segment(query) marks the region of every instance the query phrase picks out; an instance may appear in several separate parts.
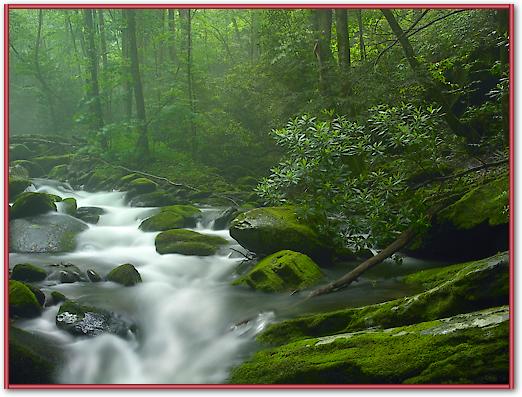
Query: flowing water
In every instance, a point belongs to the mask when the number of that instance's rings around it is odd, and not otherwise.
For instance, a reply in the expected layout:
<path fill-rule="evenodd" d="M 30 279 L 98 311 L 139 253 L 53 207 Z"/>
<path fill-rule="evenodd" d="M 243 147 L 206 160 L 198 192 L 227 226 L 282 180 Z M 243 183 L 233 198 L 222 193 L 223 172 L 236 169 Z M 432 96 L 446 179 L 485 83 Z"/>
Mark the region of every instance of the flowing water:
<path fill-rule="evenodd" d="M 138 230 L 139 223 L 154 212 L 155 208 L 133 208 L 126 205 L 124 192 L 101 192 L 93 193 L 73 190 L 69 185 L 47 180 L 35 180 L 35 190 L 75 198 L 79 206 L 94 206 L 102 208 L 106 211 L 97 225 L 92 225 L 78 236 L 76 251 L 64 254 L 10 254 L 10 266 L 26 262 L 37 264 L 70 263 L 77 265 L 82 271 L 93 269 L 102 276 L 120 264 L 131 263 L 140 271 L 143 282 L 133 287 L 125 287 L 111 282 L 62 284 L 46 280 L 38 286 L 48 295 L 53 291 L 59 291 L 71 299 L 122 314 L 132 320 L 138 326 L 136 336 L 125 339 L 108 334 L 87 338 L 74 337 L 56 327 L 55 318 L 59 305 L 47 307 L 40 318 L 18 322 L 16 326 L 57 339 L 65 349 L 67 360 L 58 380 L 62 383 L 225 383 L 231 368 L 243 361 L 259 347 L 255 341 L 255 335 L 272 322 L 304 313 L 379 302 L 412 293 L 411 287 L 407 287 L 396 278 L 377 274 L 361 281 L 343 292 L 318 298 L 300 305 L 303 296 L 284 294 L 266 294 L 230 285 L 243 258 L 229 248 L 242 249 L 229 235 L 228 230 L 212 230 L 212 223 L 220 209 L 204 208 L 202 220 L 194 230 L 202 233 L 220 235 L 231 243 L 211 257 L 184 256 L 175 254 L 160 255 L 155 251 L 154 240 L 157 233 Z M 427 265 L 409 260 L 404 267 L 410 271 Z M 347 270 L 343 268 L 326 270 L 331 279 Z"/>

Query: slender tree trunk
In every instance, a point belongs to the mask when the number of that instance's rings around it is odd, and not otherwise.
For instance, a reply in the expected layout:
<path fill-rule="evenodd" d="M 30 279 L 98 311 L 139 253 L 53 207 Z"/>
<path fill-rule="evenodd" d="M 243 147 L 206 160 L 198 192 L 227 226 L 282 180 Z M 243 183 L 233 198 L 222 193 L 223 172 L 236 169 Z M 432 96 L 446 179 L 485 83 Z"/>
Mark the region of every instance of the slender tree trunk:
<path fill-rule="evenodd" d="M 332 70 L 333 57 L 330 46 L 331 42 L 332 13 L 332 9 L 314 9 L 313 13 L 314 29 L 316 33 L 316 39 L 314 51 L 318 62 L 319 78 L 319 90 L 322 96 L 326 98 L 331 98 Z"/>
<path fill-rule="evenodd" d="M 390 9 L 381 9 L 398 41 L 401 45 L 410 66 L 416 74 L 419 81 L 426 91 L 429 98 L 438 103 L 443 110 L 445 119 L 449 127 L 454 134 L 464 137 L 471 142 L 476 142 L 478 139 L 478 134 L 473 128 L 468 127 L 461 123 L 459 119 L 455 116 L 447 99 L 444 95 L 441 88 L 437 84 L 431 77 L 424 66 L 416 58 L 413 48 L 406 35 L 398 23 Z"/>
<path fill-rule="evenodd" d="M 35 44 L 34 59 L 35 75 L 40 84 L 42 88 L 43 93 L 47 101 L 53 127 L 57 132 L 59 128 L 59 124 L 56 112 L 55 99 L 55 95 L 46 80 L 42 72 L 39 59 L 39 52 L 41 44 L 41 35 L 43 23 L 43 10 L 39 8 L 38 13 L 38 22 L 36 39 Z"/>
<path fill-rule="evenodd" d="M 102 9 L 99 9 L 97 13 L 98 17 L 98 23 L 100 35 L 100 46 L 101 54 L 104 79 L 102 79 L 102 82 L 106 82 L 106 75 L 108 71 L 108 53 L 107 46 L 105 25 L 104 12 Z M 111 90 L 107 83 L 103 88 L 106 108 L 106 118 L 110 120 L 112 115 L 111 106 Z"/>
<path fill-rule="evenodd" d="M 101 132 L 104 126 L 103 114 L 99 88 L 97 54 L 94 33 L 94 28 L 93 13 L 91 9 L 83 9 L 84 15 L 85 28 L 87 39 L 87 52 L 88 56 L 87 58 L 90 77 L 88 86 L 89 90 L 88 94 L 90 101 L 90 106 L 93 117 L 93 127 L 97 132 Z M 101 136 L 101 143 L 102 149 L 107 150 L 107 139 L 103 133 Z"/>
<path fill-rule="evenodd" d="M 351 66 L 350 51 L 350 46 L 348 26 L 348 9 L 335 9 L 336 23 L 337 40 L 338 52 L 338 61 L 341 72 L 347 72 Z"/>
<path fill-rule="evenodd" d="M 77 47 L 75 34 L 72 25 L 69 14 L 70 10 L 66 10 L 66 15 L 65 13 L 66 19 L 66 23 L 73 47 L 75 59 L 77 64 L 78 72 L 78 76 L 82 77 L 82 72 L 80 59 L 80 55 Z"/>
<path fill-rule="evenodd" d="M 186 9 L 187 37 L 187 72 L 188 94 L 191 114 L 190 118 L 191 138 L 192 153 L 194 157 L 197 152 L 197 142 L 196 129 L 194 121 L 195 109 L 193 86 L 193 73 L 192 69 L 193 63 L 192 54 L 193 50 L 192 45 L 192 18 L 191 9 Z"/>
<path fill-rule="evenodd" d="M 169 48 L 170 58 L 174 65 L 177 63 L 176 40 L 177 35 L 176 35 L 175 12 L 173 9 L 168 9 L 168 25 L 170 34 L 168 42 L 169 42 Z"/>
<path fill-rule="evenodd" d="M 136 152 L 141 161 L 150 157 L 147 129 L 147 125 L 143 90 L 140 73 L 136 34 L 136 27 L 135 10 L 131 9 L 125 9 L 124 12 L 126 19 L 126 23 L 128 31 L 129 47 L 129 52 L 131 64 L 131 71 L 136 107 L 136 112 L 139 125 L 139 137 L 137 143 Z"/>
<path fill-rule="evenodd" d="M 362 18 L 362 10 L 358 8 L 357 12 L 357 16 L 359 32 L 358 31 L 359 37 L 360 56 L 362 61 L 366 61 L 366 49 L 364 39 L 364 28 Z"/>
<path fill-rule="evenodd" d="M 124 78 L 124 102 L 126 117 L 127 121 L 132 119 L 133 103 L 133 93 L 131 81 L 130 61 L 129 50 L 129 37 L 128 29 L 125 22 L 125 12 L 126 11 L 122 10 L 122 18 L 124 22 L 121 33 L 122 35 L 122 57 L 124 61 L 124 68 L 123 72 Z"/>

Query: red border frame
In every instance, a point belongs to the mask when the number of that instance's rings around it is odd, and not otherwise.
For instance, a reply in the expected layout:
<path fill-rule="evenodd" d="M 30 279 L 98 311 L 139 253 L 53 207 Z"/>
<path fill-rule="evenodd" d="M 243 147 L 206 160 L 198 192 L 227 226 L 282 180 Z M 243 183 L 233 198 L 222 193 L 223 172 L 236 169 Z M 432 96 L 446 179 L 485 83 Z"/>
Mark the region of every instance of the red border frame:
<path fill-rule="evenodd" d="M 4 4 L 4 314 L 4 389 L 87 389 L 98 390 L 121 389 L 265 389 L 409 389 L 483 389 L 514 389 L 514 245 L 514 175 L 515 171 L 514 152 L 514 4 L 355 4 L 186 4 L 38 4 Z M 234 9 L 301 9 L 324 8 L 347 8 L 351 9 L 398 8 L 481 9 L 509 9 L 509 57 L 510 65 L 509 86 L 510 137 L 509 148 L 510 154 L 509 165 L 510 180 L 509 199 L 510 221 L 509 251 L 510 263 L 510 364 L 508 384 L 462 384 L 458 385 L 424 384 L 413 385 L 355 384 L 306 385 L 300 384 L 271 385 L 197 384 L 40 384 L 36 385 L 22 384 L 9 384 L 8 335 L 9 322 L 8 293 L 9 266 L 8 235 L 8 206 L 9 125 L 9 9 L 28 9 L 68 9 L 91 8 L 95 9 L 108 8 L 116 9 L 129 8 L 143 9 L 166 8 Z"/>

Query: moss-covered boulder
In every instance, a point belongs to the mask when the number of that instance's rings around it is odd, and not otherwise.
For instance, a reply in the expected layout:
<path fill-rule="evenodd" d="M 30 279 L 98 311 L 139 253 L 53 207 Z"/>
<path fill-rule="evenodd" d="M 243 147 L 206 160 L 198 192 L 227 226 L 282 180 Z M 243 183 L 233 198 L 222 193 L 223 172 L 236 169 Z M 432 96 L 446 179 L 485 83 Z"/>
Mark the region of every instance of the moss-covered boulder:
<path fill-rule="evenodd" d="M 140 224 L 139 228 L 144 231 L 163 231 L 187 227 L 192 227 L 196 226 L 197 220 L 202 212 L 199 209 L 193 206 L 187 205 L 174 205 L 172 206 L 162 207 L 158 213 L 146 219 Z"/>
<path fill-rule="evenodd" d="M 9 224 L 9 247 L 11 252 L 28 253 L 48 253 L 69 252 L 74 250 L 76 246 L 76 236 L 81 232 L 88 228 L 87 224 L 77 219 L 67 215 L 55 213 L 51 213 L 38 216 L 12 220 Z"/>
<path fill-rule="evenodd" d="M 219 213 L 218 217 L 214 220 L 213 227 L 214 230 L 222 230 L 226 229 L 230 226 L 230 222 L 236 217 L 240 214 L 246 210 L 236 207 L 228 207 Z"/>
<path fill-rule="evenodd" d="M 117 267 L 110 272 L 107 276 L 107 280 L 126 286 L 132 286 L 138 283 L 142 282 L 140 274 L 132 264 L 124 264 Z"/>
<path fill-rule="evenodd" d="M 318 262 L 327 262 L 331 259 L 333 252 L 332 248 L 326 244 L 310 226 L 303 223 L 298 219 L 294 209 L 290 207 L 268 207 L 266 208 L 258 208 L 241 214 L 232 221 L 230 228 L 230 234 L 242 247 L 261 255 L 268 255 L 285 249 L 303 253 L 311 257 Z"/>
<path fill-rule="evenodd" d="M 10 317 L 19 317 L 30 318 L 39 316 L 43 310 L 35 295 L 24 283 L 13 280 L 9 280 L 9 313 Z"/>
<path fill-rule="evenodd" d="M 63 302 L 64 302 L 67 300 L 66 296 L 58 291 L 53 291 L 51 292 L 52 304 L 57 304 Z"/>
<path fill-rule="evenodd" d="M 221 246 L 227 244 L 226 240 L 218 236 L 214 236 L 202 234 L 189 230 L 177 229 L 165 231 L 159 234 L 156 237 L 155 241 L 156 251 L 161 254 L 170 254 L 175 253 L 187 255 L 209 256 L 215 254 L 220 247 Z"/>
<path fill-rule="evenodd" d="M 35 154 L 34 152 L 29 149 L 26 145 L 22 144 L 11 144 L 13 145 L 9 145 L 9 156 L 10 160 L 14 161 L 17 160 L 26 160 L 32 158 Z"/>
<path fill-rule="evenodd" d="M 84 336 L 96 336 L 105 333 L 110 333 L 118 335 L 122 337 L 127 337 L 133 326 L 126 320 L 119 315 L 106 310 L 87 305 L 83 305 L 75 301 L 67 300 L 60 307 L 56 317 L 56 323 L 57 327 L 73 335 Z"/>
<path fill-rule="evenodd" d="M 58 206 L 62 212 L 66 214 L 71 216 L 75 216 L 76 215 L 77 207 L 77 202 L 75 198 L 70 197 L 62 200 L 58 205 Z"/>
<path fill-rule="evenodd" d="M 29 179 L 29 171 L 25 168 L 19 164 L 15 164 L 17 165 L 10 165 L 9 168 L 9 176 L 12 177 L 22 179 Z"/>
<path fill-rule="evenodd" d="M 300 290 L 311 286 L 317 283 L 322 279 L 323 275 L 320 269 L 315 262 L 305 255 L 300 253 L 288 250 L 284 250 L 271 255 L 258 262 L 254 268 L 245 275 L 234 281 L 233 285 L 238 285 L 245 284 L 257 290 L 268 292 L 278 292 Z"/>
<path fill-rule="evenodd" d="M 61 180 L 66 180 L 69 170 L 69 168 L 67 164 L 63 164 L 55 166 L 49 171 L 48 177 L 52 179 Z"/>
<path fill-rule="evenodd" d="M 505 175 L 497 179 L 481 185 L 471 190 L 454 203 L 437 214 L 425 236 L 414 241 L 406 251 L 410 255 L 418 257 L 449 260 L 470 260 L 482 258 L 507 249 L 509 244 L 509 177 Z"/>
<path fill-rule="evenodd" d="M 158 188 L 158 184 L 149 179 L 148 178 L 140 177 L 141 178 L 134 179 L 130 182 L 129 183 L 129 187 L 131 191 L 135 194 L 141 194 L 153 192 Z"/>
<path fill-rule="evenodd" d="M 44 280 L 47 276 L 47 272 L 42 268 L 38 266 L 27 263 L 16 264 L 12 270 L 11 279 L 19 281 L 34 282 L 40 281 Z"/>
<path fill-rule="evenodd" d="M 408 326 L 381 330 L 370 330 L 311 338 L 260 351 L 249 360 L 232 371 L 229 382 L 235 384 L 482 384 L 506 384 L 509 380 L 509 308 L 504 306 Z"/>
<path fill-rule="evenodd" d="M 32 161 L 40 166 L 44 171 L 47 175 L 54 167 L 60 165 L 67 164 L 72 160 L 73 155 L 69 154 L 64 155 L 42 156 L 33 158 Z"/>
<path fill-rule="evenodd" d="M 120 178 L 119 182 L 119 186 L 128 187 L 131 182 L 137 179 L 142 177 L 143 176 L 137 173 L 130 173 Z"/>
<path fill-rule="evenodd" d="M 26 160 L 18 160 L 10 163 L 12 167 L 16 167 L 18 166 L 22 167 L 28 171 L 28 176 L 32 178 L 37 178 L 42 176 L 45 175 L 45 172 L 40 165 L 32 161 Z"/>
<path fill-rule="evenodd" d="M 17 196 L 23 192 L 30 186 L 31 186 L 32 182 L 28 179 L 21 178 L 9 176 L 9 201 L 11 201 L 15 200 Z"/>
<path fill-rule="evenodd" d="M 257 339 L 267 343 L 283 343 L 309 337 L 314 337 L 329 334 L 360 331 L 371 327 L 384 328 L 414 324 L 421 321 L 428 321 L 465 312 L 469 312 L 495 306 L 509 304 L 509 260 L 507 252 L 486 259 L 418 272 L 406 277 L 404 282 L 420 285 L 427 290 L 416 295 L 372 305 L 304 316 L 270 325 Z"/>
<path fill-rule="evenodd" d="M 81 207 L 76 210 L 75 217 L 82 220 L 83 221 L 92 224 L 97 224 L 101 215 L 105 214 L 106 211 L 104 209 L 97 207 Z"/>
<path fill-rule="evenodd" d="M 55 203 L 57 200 L 55 196 L 44 193 L 30 192 L 26 192 L 19 195 L 13 204 L 10 211 L 10 219 L 24 218 L 42 214 L 53 211 L 58 211 Z"/>
<path fill-rule="evenodd" d="M 135 195 L 129 202 L 129 205 L 133 207 L 157 207 L 172 206 L 185 201 L 178 198 L 176 195 L 160 189 L 153 192 Z"/>
<path fill-rule="evenodd" d="M 11 385 L 18 384 L 52 384 L 57 382 L 56 377 L 59 365 L 63 363 L 63 352 L 58 342 L 20 329 L 11 325 L 9 327 L 9 382 Z"/>
<path fill-rule="evenodd" d="M 87 191 L 111 190 L 114 188 L 124 172 L 121 170 L 102 163 L 97 162 L 87 159 L 84 161 L 79 161 L 79 164 L 92 164 L 92 168 L 87 168 L 93 170 L 87 174 L 83 174 L 81 169 L 76 172 L 78 176 L 77 183 L 82 183 Z"/>

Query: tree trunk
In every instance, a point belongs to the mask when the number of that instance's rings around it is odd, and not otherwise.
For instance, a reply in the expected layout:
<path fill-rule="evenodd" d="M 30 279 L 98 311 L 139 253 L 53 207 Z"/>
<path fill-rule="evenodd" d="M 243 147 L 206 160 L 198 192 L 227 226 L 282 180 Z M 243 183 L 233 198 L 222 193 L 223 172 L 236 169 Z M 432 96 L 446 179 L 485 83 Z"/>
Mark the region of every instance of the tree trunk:
<path fill-rule="evenodd" d="M 316 34 L 316 39 L 314 51 L 318 62 L 319 78 L 319 90 L 322 96 L 326 98 L 331 98 L 332 70 L 333 57 L 330 46 L 331 42 L 332 13 L 332 9 L 317 9 L 312 10 L 313 14 L 314 29 Z"/>
<path fill-rule="evenodd" d="M 124 68 L 123 72 L 124 78 L 124 102 L 126 118 L 128 120 L 132 120 L 133 100 L 133 94 L 131 80 L 131 73 L 129 65 L 130 65 L 128 28 L 127 28 L 125 23 L 123 23 L 121 32 L 122 36 L 122 57 L 124 61 Z M 124 22 L 126 18 L 124 10 L 122 10 L 122 18 Z"/>
<path fill-rule="evenodd" d="M 78 76 L 81 77 L 82 75 L 82 71 L 81 66 L 80 57 L 76 42 L 76 38 L 72 25 L 69 14 L 70 10 L 66 10 L 65 12 L 67 28 L 70 35 L 71 40 L 73 47 L 75 58 L 77 64 L 78 72 Z"/>
<path fill-rule="evenodd" d="M 176 40 L 176 30 L 175 17 L 175 13 L 173 9 L 168 9 L 168 23 L 169 31 L 170 33 L 168 43 L 169 41 L 169 52 L 171 60 L 175 65 L 177 63 Z"/>
<path fill-rule="evenodd" d="M 88 67 L 90 75 L 89 85 L 88 83 L 89 90 L 88 95 L 90 99 L 90 106 L 93 117 L 93 128 L 100 133 L 104 126 L 102 106 L 99 89 L 97 53 L 95 44 L 94 29 L 93 13 L 91 9 L 84 9 L 83 11 L 84 15 L 85 29 L 87 37 L 87 55 Z M 107 150 L 107 139 L 103 133 L 101 136 L 101 143 L 102 149 Z"/>
<path fill-rule="evenodd" d="M 134 93 L 136 106 L 136 113 L 139 125 L 139 137 L 137 142 L 136 151 L 137 156 L 141 161 L 150 157 L 147 129 L 147 125 L 144 99 L 142 83 L 140 74 L 138 53 L 136 35 L 136 27 L 135 10 L 131 9 L 125 9 L 124 12 L 126 19 L 128 38 L 130 61 L 131 61 L 130 66 Z"/>
<path fill-rule="evenodd" d="M 103 9 L 99 9 L 97 13 L 98 17 L 98 23 L 100 35 L 100 45 L 103 71 L 105 79 L 101 79 L 103 83 L 106 79 L 106 73 L 108 72 L 108 56 L 105 25 L 104 14 Z M 112 114 L 111 107 L 111 90 L 107 83 L 103 88 L 106 108 L 106 118 L 110 119 Z"/>
<path fill-rule="evenodd" d="M 420 83 L 426 91 L 429 98 L 437 103 L 442 109 L 446 122 L 453 133 L 464 138 L 469 142 L 476 142 L 479 138 L 477 133 L 473 128 L 468 127 L 461 123 L 459 119 L 455 116 L 447 99 L 444 95 L 441 88 L 437 84 L 430 76 L 426 69 L 417 59 L 412 46 L 402 28 L 400 27 L 391 10 L 386 9 L 381 10 L 388 22 L 392 30 L 402 47 L 408 62 L 415 73 Z"/>
<path fill-rule="evenodd" d="M 362 18 L 362 10 L 358 8 L 357 13 L 358 27 L 360 53 L 361 61 L 366 61 L 366 49 L 364 39 L 364 30 Z"/>
<path fill-rule="evenodd" d="M 191 143 L 192 155 L 195 156 L 197 152 L 197 142 L 196 129 L 194 121 L 195 109 L 193 86 L 193 73 L 192 69 L 193 63 L 192 54 L 193 50 L 192 45 L 192 16 L 191 9 L 186 9 L 186 22 L 187 44 L 187 80 L 188 96 L 191 114 L 190 117 Z"/>
<path fill-rule="evenodd" d="M 342 72 L 347 72 L 351 66 L 350 51 L 350 46 L 348 26 L 348 9 L 335 9 L 336 25 L 337 39 L 338 55 L 338 59 L 339 67 Z"/>

